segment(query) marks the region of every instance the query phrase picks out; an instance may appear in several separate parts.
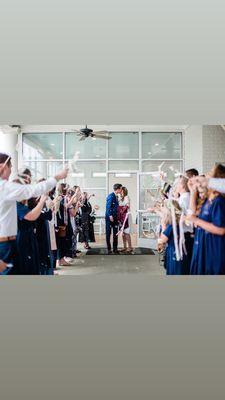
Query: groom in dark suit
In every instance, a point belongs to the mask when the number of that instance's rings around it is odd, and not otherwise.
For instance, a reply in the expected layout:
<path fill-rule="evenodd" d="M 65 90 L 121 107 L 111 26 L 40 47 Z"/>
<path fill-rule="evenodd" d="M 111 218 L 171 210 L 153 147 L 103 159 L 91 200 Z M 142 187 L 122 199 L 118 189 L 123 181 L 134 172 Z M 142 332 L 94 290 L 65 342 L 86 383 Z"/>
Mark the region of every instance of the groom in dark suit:
<path fill-rule="evenodd" d="M 110 194 L 108 196 L 106 200 L 106 212 L 105 216 L 106 224 L 106 240 L 107 244 L 108 254 L 115 254 L 119 254 L 118 249 L 118 235 L 117 237 L 118 229 L 117 213 L 118 205 L 119 205 L 117 196 L 121 193 L 122 188 L 122 184 L 116 184 L 112 187 L 114 191 Z M 111 232 L 113 229 L 113 253 L 112 252 L 111 247 L 111 243 L 110 239 L 111 237 Z"/>

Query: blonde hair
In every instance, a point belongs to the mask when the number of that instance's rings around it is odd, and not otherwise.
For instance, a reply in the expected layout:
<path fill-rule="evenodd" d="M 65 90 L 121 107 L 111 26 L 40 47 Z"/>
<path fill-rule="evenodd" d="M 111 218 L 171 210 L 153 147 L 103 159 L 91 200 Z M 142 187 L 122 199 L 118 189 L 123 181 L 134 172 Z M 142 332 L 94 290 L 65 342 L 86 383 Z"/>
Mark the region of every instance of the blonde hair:
<path fill-rule="evenodd" d="M 178 225 L 182 211 L 177 201 L 175 200 L 171 200 L 173 201 L 167 201 L 165 202 L 163 207 L 162 208 L 162 213 L 161 222 L 166 225 L 170 224 L 171 226 L 172 222 L 172 218 L 171 207 L 173 206 L 175 210 L 176 222 Z"/>

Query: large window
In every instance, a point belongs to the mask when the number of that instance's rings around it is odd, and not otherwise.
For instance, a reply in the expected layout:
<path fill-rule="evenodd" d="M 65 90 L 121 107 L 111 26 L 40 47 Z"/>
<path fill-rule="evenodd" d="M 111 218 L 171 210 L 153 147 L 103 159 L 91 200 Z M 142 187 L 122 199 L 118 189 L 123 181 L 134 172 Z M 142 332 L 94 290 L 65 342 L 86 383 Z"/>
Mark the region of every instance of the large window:
<path fill-rule="evenodd" d="M 156 195 L 159 183 L 159 179 L 155 178 L 155 176 L 153 175 L 147 174 L 145 175 L 141 175 L 140 178 L 140 188 L 139 199 L 140 209 L 143 210 L 147 209 L 148 207 L 152 207 L 154 203 L 154 198 L 152 198 Z"/>
<path fill-rule="evenodd" d="M 87 191 L 90 195 L 93 194 L 95 195 L 90 198 L 90 202 L 92 205 L 92 207 L 96 207 L 96 212 L 97 216 L 104 216 L 105 214 L 106 195 L 106 190 L 100 189 L 87 189 Z"/>
<path fill-rule="evenodd" d="M 51 161 L 44 162 L 40 161 L 24 161 L 24 167 L 28 167 L 31 171 L 33 180 L 38 180 L 42 178 L 46 179 L 50 177 L 55 176 L 57 172 L 63 168 L 63 166 L 62 162 L 58 161 L 53 162 Z"/>
<path fill-rule="evenodd" d="M 114 161 L 109 161 L 109 165 L 108 169 L 111 171 L 138 171 L 139 169 L 139 161 L 137 160 L 115 160 L 117 161 L 112 160 Z"/>
<path fill-rule="evenodd" d="M 29 133 L 23 135 L 23 156 L 24 160 L 34 160 L 59 159 L 63 159 L 63 135 L 60 133 Z"/>
<path fill-rule="evenodd" d="M 147 159 L 182 159 L 182 146 L 181 141 L 182 137 L 180 133 L 172 133 L 174 132 L 167 133 L 161 132 L 163 133 L 157 132 L 158 133 L 152 132 L 143 132 L 142 135 L 142 158 Z"/>
<path fill-rule="evenodd" d="M 70 173 L 67 180 L 69 184 L 74 185 L 79 185 L 82 189 L 89 188 L 105 188 L 106 184 L 106 161 L 80 161 L 76 163 L 76 171 Z"/>
<path fill-rule="evenodd" d="M 106 144 L 104 140 L 100 139 L 94 139 L 90 138 L 85 140 L 86 141 L 80 141 L 80 137 L 77 136 L 77 133 L 73 132 L 71 133 L 66 133 L 66 159 L 71 159 L 75 156 L 74 155 L 75 152 L 79 152 L 79 155 L 80 159 L 105 159 L 106 157 Z"/>
<path fill-rule="evenodd" d="M 161 164 L 162 169 L 167 175 L 167 180 L 172 181 L 176 173 L 183 171 L 182 133 L 178 132 L 143 132 L 134 130 L 129 132 L 110 132 L 111 140 L 95 139 L 89 138 L 84 141 L 80 141 L 76 132 L 61 132 L 23 133 L 22 142 L 23 161 L 24 165 L 30 168 L 34 179 L 47 178 L 54 175 L 64 165 L 71 162 L 76 154 L 77 160 L 71 169 L 67 180 L 70 185 L 80 185 L 82 189 L 96 195 L 90 199 L 92 204 L 99 206 L 99 214 L 104 215 L 105 199 L 108 191 L 109 171 L 127 172 L 138 171 L 144 175 L 140 180 L 140 189 L 139 208 L 143 208 L 151 202 L 149 190 L 154 190 L 155 180 L 154 175 L 147 175 L 150 173 L 156 173 L 159 169 Z"/>
<path fill-rule="evenodd" d="M 136 132 L 112 132 L 111 134 L 112 138 L 109 142 L 109 158 L 114 159 L 138 159 L 139 157 L 139 134 Z"/>
<path fill-rule="evenodd" d="M 182 174 L 182 162 L 180 161 L 152 161 L 148 160 L 150 161 L 143 161 L 142 164 L 142 171 L 145 172 L 156 172 L 161 170 L 161 171 L 165 173 L 168 180 L 173 180 L 176 173 L 181 172 Z"/>

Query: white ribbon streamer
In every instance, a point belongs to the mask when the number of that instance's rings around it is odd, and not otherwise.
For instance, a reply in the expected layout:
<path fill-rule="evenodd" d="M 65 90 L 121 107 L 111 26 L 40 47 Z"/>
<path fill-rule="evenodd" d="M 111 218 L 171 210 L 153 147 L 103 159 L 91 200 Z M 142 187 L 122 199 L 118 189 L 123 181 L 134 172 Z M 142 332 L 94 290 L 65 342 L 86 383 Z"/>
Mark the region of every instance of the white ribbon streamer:
<path fill-rule="evenodd" d="M 131 213 L 132 212 L 128 212 L 127 211 L 126 216 L 124 220 L 123 224 L 121 228 L 116 235 L 118 236 L 118 235 L 123 233 L 124 231 L 125 225 L 128 218 Z"/>
<path fill-rule="evenodd" d="M 175 208 L 173 204 L 172 203 L 171 207 L 172 223 L 174 239 L 175 248 L 176 258 L 177 261 L 180 261 L 181 258 L 178 243 L 178 241 L 177 226 L 175 212 Z"/>

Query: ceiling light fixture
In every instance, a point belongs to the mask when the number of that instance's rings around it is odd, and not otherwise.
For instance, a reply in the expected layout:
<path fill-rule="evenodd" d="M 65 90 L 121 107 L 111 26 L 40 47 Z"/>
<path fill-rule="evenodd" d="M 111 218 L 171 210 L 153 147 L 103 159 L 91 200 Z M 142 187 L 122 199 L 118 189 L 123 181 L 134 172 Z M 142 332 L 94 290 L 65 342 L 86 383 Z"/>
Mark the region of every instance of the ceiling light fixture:
<path fill-rule="evenodd" d="M 84 173 L 72 173 L 71 176 L 74 177 L 84 177 Z"/>
<path fill-rule="evenodd" d="M 115 177 L 131 177 L 131 174 L 129 173 L 117 173 L 116 172 Z"/>
<path fill-rule="evenodd" d="M 93 172 L 93 177 L 106 177 L 106 172 Z"/>

